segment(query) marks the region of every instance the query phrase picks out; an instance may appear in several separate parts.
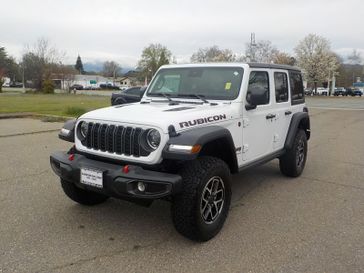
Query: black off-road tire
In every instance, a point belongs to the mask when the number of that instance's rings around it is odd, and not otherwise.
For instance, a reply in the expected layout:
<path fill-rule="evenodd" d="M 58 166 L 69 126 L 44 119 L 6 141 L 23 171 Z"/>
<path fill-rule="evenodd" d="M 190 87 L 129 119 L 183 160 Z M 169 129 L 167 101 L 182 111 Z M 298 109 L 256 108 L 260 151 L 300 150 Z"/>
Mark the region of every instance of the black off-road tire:
<path fill-rule="evenodd" d="M 300 176 L 304 169 L 307 157 L 307 136 L 303 129 L 299 129 L 295 137 L 292 148 L 286 151 L 284 155 L 280 157 L 279 162 L 280 169 L 281 173 L 287 176 L 292 177 L 296 177 Z"/>
<path fill-rule="evenodd" d="M 184 165 L 180 172 L 183 180 L 183 187 L 182 192 L 173 198 L 171 213 L 174 225 L 177 231 L 184 236 L 195 241 L 207 241 L 214 237 L 222 228 L 229 211 L 231 196 L 231 180 L 229 168 L 225 162 L 217 158 L 207 157 L 201 157 Z M 201 200 L 204 193 L 204 201 L 209 194 L 206 189 L 210 184 L 214 185 L 215 181 L 219 185 L 224 189 L 223 194 L 223 203 L 219 210 L 213 204 L 218 197 L 220 199 L 222 192 L 217 193 L 217 186 L 214 193 L 209 197 L 212 204 Z M 220 210 L 215 216 L 216 218 L 207 223 L 202 212 L 201 212 L 207 203 L 210 208 L 211 214 L 207 213 L 208 217 L 213 217 L 212 214 Z"/>
<path fill-rule="evenodd" d="M 80 188 L 79 188 L 72 183 L 61 179 L 61 182 L 62 188 L 65 194 L 72 200 L 83 205 L 91 206 L 99 204 L 104 202 L 110 197 L 101 194 L 89 191 L 84 190 Z"/>

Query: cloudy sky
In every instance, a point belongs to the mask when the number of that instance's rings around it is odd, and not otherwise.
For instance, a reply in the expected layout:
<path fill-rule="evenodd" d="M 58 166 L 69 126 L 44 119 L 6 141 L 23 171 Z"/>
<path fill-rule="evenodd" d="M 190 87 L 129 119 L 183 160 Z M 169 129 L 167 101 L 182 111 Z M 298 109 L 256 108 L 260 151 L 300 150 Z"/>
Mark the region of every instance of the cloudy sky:
<path fill-rule="evenodd" d="M 153 1 L 147 0 L 89 0 L 85 1 L 69 0 L 56 1 L 48 0 L 0 0 L 1 11 L 0 22 L 0 46 L 5 46 L 9 54 L 19 59 L 26 44 L 32 45 L 39 37 L 48 38 L 53 45 L 67 53 L 66 63 L 74 63 L 79 52 L 84 62 L 114 60 L 125 66 L 135 66 L 143 48 L 150 43 L 158 42 L 168 47 L 180 63 L 188 61 L 192 53 L 201 47 L 216 45 L 222 48 L 228 48 L 237 53 L 243 53 L 245 45 L 250 40 L 250 33 L 254 31 L 257 40 L 270 40 L 278 49 L 291 53 L 299 40 L 309 33 L 316 33 L 329 39 L 333 50 L 345 56 L 355 48 L 364 53 L 364 0 L 323 0 L 319 1 L 309 0 L 257 0 L 253 1 L 239 0 L 200 0 L 157 0 Z"/>

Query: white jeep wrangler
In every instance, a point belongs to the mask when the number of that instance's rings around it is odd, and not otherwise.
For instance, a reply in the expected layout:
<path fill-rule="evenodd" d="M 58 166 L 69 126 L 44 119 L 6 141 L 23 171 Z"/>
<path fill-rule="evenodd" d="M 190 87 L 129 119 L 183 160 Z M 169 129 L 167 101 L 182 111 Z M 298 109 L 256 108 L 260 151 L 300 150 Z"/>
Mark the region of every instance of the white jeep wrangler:
<path fill-rule="evenodd" d="M 94 205 L 103 202 L 110 196 L 147 205 L 157 198 L 172 201 L 172 218 L 177 231 L 192 240 L 205 241 L 215 236 L 221 229 L 228 214 L 231 198 L 230 175 L 278 157 L 281 171 L 286 176 L 297 177 L 303 172 L 307 154 L 307 141 L 310 137 L 310 121 L 305 103 L 301 72 L 298 68 L 283 65 L 261 64 L 220 63 L 215 64 L 171 65 L 160 67 L 140 102 L 109 107 L 89 112 L 65 124 L 59 135 L 61 139 L 75 143 L 68 152 L 54 152 L 50 158 L 52 169 L 61 179 L 61 184 L 65 194 L 73 200 L 84 205 Z"/>

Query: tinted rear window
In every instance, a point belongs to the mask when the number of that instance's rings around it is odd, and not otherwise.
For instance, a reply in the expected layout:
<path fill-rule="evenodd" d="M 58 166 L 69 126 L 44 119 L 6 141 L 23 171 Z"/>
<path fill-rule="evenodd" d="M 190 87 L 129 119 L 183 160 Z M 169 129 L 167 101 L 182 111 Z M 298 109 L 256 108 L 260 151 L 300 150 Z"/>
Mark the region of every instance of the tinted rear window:
<path fill-rule="evenodd" d="M 289 73 L 290 79 L 291 94 L 291 98 L 292 104 L 304 103 L 304 91 L 302 77 L 301 73 L 292 71 Z"/>

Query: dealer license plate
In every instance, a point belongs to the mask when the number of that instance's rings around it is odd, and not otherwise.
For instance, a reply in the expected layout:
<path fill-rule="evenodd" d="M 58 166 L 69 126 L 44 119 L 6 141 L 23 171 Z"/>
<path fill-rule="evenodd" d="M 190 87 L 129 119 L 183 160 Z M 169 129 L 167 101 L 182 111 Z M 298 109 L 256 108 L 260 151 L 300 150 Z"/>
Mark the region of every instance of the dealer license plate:
<path fill-rule="evenodd" d="M 98 170 L 87 168 L 81 168 L 81 173 L 80 182 L 87 185 L 93 186 L 99 188 L 103 188 L 103 172 Z"/>

